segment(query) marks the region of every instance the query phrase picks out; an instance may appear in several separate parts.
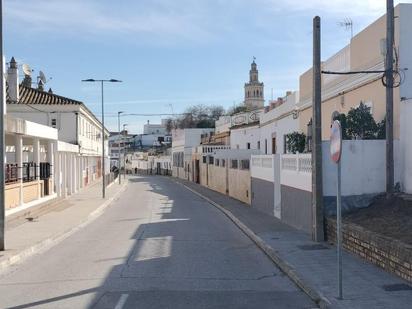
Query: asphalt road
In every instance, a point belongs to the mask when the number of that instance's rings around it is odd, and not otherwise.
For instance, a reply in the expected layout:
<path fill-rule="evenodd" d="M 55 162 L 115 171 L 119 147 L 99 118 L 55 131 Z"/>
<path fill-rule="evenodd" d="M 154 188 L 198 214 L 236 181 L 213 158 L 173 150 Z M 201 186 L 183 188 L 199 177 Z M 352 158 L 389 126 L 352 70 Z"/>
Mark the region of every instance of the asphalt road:
<path fill-rule="evenodd" d="M 41 255 L 32 257 L 12 271 L 0 276 L 0 308 L 108 308 L 112 309 L 133 308 L 274 308 L 312 308 L 316 307 L 305 294 L 298 289 L 233 223 L 218 210 L 171 179 L 160 177 L 132 177 L 126 190 L 101 217 Z"/>

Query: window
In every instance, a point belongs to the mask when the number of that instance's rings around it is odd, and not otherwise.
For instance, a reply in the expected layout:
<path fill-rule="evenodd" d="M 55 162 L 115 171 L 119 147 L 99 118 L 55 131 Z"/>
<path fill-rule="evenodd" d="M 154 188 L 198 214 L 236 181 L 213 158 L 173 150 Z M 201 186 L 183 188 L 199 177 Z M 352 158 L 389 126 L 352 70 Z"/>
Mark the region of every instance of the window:
<path fill-rule="evenodd" d="M 54 128 L 58 127 L 57 126 L 57 120 L 58 119 L 55 118 L 51 119 L 51 126 Z"/>
<path fill-rule="evenodd" d="M 205 165 L 207 161 L 207 160 L 206 156 L 204 156 L 202 157 L 203 161 L 202 161 Z"/>
<path fill-rule="evenodd" d="M 246 170 L 250 169 L 249 168 L 250 163 L 249 160 L 245 159 L 247 160 L 240 160 L 240 169 Z"/>
<path fill-rule="evenodd" d="M 225 161 L 227 160 L 223 159 L 221 161 L 221 166 L 224 167 L 225 167 L 226 163 L 225 165 L 226 162 Z"/>
<path fill-rule="evenodd" d="M 210 156 L 209 157 L 209 164 L 213 164 L 214 162 L 214 157 Z"/>
<path fill-rule="evenodd" d="M 265 139 L 265 154 L 267 154 L 267 139 Z"/>
<path fill-rule="evenodd" d="M 257 144 L 257 149 L 260 150 L 260 141 L 258 141 Z"/>
<path fill-rule="evenodd" d="M 249 143 L 247 143 L 247 149 L 251 149 L 251 144 Z"/>
<path fill-rule="evenodd" d="M 231 160 L 231 168 L 233 169 L 237 169 L 238 167 L 238 160 Z"/>
<path fill-rule="evenodd" d="M 215 166 L 219 166 L 220 161 L 218 160 L 220 159 L 215 159 Z"/>

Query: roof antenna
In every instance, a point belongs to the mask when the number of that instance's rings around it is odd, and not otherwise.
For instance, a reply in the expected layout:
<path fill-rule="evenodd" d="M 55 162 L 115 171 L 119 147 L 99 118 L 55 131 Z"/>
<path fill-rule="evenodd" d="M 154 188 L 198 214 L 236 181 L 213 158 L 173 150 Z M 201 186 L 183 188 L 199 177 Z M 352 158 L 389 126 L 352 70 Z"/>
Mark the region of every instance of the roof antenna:
<path fill-rule="evenodd" d="M 346 32 L 347 31 L 350 30 L 351 34 L 351 40 L 353 37 L 353 22 L 351 18 L 346 18 L 342 21 L 337 23 L 340 27 L 345 27 Z"/>

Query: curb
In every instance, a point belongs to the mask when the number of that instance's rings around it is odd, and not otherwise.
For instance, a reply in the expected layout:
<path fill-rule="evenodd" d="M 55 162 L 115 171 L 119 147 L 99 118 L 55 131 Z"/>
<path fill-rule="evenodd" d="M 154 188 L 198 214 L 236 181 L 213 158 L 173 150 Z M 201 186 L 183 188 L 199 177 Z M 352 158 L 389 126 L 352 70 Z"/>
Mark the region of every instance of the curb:
<path fill-rule="evenodd" d="M 9 257 L 4 261 L 0 262 L 0 274 L 8 270 L 10 266 L 16 265 L 22 263 L 26 259 L 36 254 L 43 253 L 50 249 L 54 246 L 83 228 L 98 218 L 104 211 L 127 187 L 128 181 L 126 181 L 118 191 L 114 195 L 93 211 L 78 225 L 69 229 L 65 231 L 60 234 L 52 236 L 43 240 L 36 244 L 24 249 L 16 254 Z"/>
<path fill-rule="evenodd" d="M 174 181 L 200 197 L 221 211 L 247 236 L 278 266 L 280 270 L 286 274 L 301 290 L 305 293 L 322 309 L 326 309 L 331 308 L 331 302 L 297 274 L 294 268 L 280 257 L 273 248 L 268 245 L 264 240 L 257 235 L 249 228 L 228 210 L 224 208 L 224 207 L 205 196 L 181 182 L 173 180 Z"/>

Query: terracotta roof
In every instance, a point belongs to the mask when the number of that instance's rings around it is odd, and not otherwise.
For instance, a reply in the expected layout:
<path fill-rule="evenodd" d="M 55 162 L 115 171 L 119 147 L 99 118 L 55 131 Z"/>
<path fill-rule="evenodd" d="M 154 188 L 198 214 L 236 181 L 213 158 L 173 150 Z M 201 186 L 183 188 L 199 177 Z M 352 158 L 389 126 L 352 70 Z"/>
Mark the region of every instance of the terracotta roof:
<path fill-rule="evenodd" d="M 20 94 L 20 100 L 17 102 L 8 100 L 8 104 L 34 104 L 55 105 L 82 105 L 82 102 L 65 97 L 61 96 L 51 93 L 32 88 L 29 88 L 21 85 L 19 86 Z"/>

